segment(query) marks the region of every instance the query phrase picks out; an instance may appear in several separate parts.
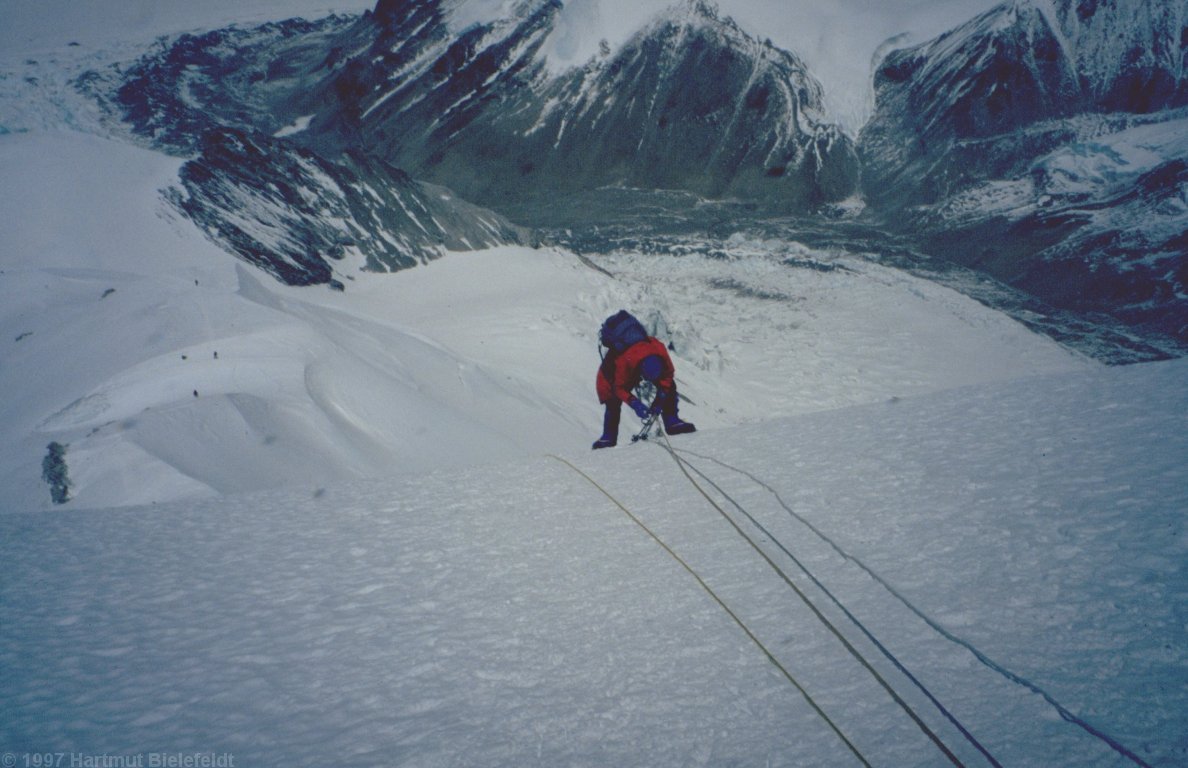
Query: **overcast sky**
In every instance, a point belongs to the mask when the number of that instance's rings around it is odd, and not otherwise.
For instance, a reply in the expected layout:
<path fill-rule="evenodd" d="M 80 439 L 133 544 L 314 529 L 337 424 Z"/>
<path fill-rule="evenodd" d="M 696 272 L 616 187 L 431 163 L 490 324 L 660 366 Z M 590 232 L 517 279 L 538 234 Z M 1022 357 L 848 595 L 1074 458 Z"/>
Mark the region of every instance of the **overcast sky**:
<path fill-rule="evenodd" d="M 853 130 L 869 111 L 869 80 L 872 56 L 889 37 L 904 34 L 903 42 L 921 42 L 953 27 L 996 4 L 998 0 L 718 0 L 722 15 L 733 16 L 743 29 L 759 37 L 764 37 L 804 58 L 826 89 L 828 105 L 836 118 Z M 375 6 L 375 0 L 0 0 L 0 61 L 56 50 L 73 40 L 86 47 L 153 39 L 156 35 L 217 27 L 232 23 L 254 23 L 296 16 L 317 17 L 333 12 L 359 13 Z M 566 0 L 560 27 L 550 44 L 553 65 L 581 64 L 594 54 L 601 38 L 615 46 L 673 2 L 669 0 Z M 459 18 L 466 20 L 487 18 L 506 12 L 517 0 L 467 0 Z"/>

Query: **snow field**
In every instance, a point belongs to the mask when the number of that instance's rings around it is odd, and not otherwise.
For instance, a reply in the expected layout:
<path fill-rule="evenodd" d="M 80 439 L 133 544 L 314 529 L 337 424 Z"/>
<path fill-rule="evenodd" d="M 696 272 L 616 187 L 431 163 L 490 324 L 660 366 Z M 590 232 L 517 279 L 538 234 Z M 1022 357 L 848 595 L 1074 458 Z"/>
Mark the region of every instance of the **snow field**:
<path fill-rule="evenodd" d="M 787 478 L 769 482 L 807 519 L 821 521 L 832 539 L 886 578 L 941 625 L 1155 764 L 1172 765 L 1183 758 L 1184 689 L 1183 511 L 1188 503 L 1184 461 L 1184 364 L 1178 363 L 1075 374 L 960 390 L 861 409 L 808 415 L 790 423 L 784 441 L 761 429 L 729 431 L 713 456 L 743 468 L 757 456 L 781 457 Z M 1095 741 L 1068 743 L 1065 722 L 1039 697 L 987 670 L 900 606 L 888 611 L 883 592 L 871 607 L 844 599 L 860 615 L 875 615 L 874 632 L 905 651 L 909 668 L 930 674 L 930 666 L 971 672 L 964 685 L 934 689 L 956 711 L 969 706 L 979 717 L 1022 718 L 1000 742 L 972 728 L 1005 765 L 1128 765 Z M 822 580 L 831 584 L 841 564 L 829 548 L 813 543 L 824 554 Z M 1144 746 L 1169 736 L 1167 756 L 1143 752 Z M 808 544 L 812 539 L 793 526 L 782 540 Z M 1163 730 L 1153 709 L 1170 718 Z"/>
<path fill-rule="evenodd" d="M 48 748 L 126 755 L 156 749 L 230 751 L 246 764 L 443 765 L 854 765 L 854 758 L 695 581 L 596 489 L 558 461 L 542 457 L 415 477 L 334 485 L 315 493 L 293 489 L 138 508 L 3 516 L 0 550 L 10 574 L 0 587 L 0 660 L 7 683 L 0 743 L 17 752 Z M 1034 685 L 1153 765 L 1174 765 L 1185 756 L 1185 615 L 1186 365 L 1173 362 L 1000 383 L 675 438 L 672 445 L 752 472 L 853 559 L 843 559 L 754 482 L 699 455 L 683 454 L 749 511 L 885 643 L 1004 765 L 1117 766 L 1131 763 L 1060 715 L 1039 695 L 1009 681 L 921 620 L 853 562 L 859 559 L 939 626 Z M 948 763 L 691 486 L 661 447 L 647 444 L 570 456 L 687 561 L 775 653 L 874 764 L 941 765 Z M 880 657 L 777 549 L 760 536 L 764 547 L 968 765 L 984 764 L 975 751 Z"/>
<path fill-rule="evenodd" d="M 717 618 L 694 592 L 666 605 L 658 595 L 623 604 L 623 592 L 644 595 L 658 561 L 639 557 L 648 547 L 614 516 L 563 512 L 570 497 L 588 493 L 552 463 L 536 461 L 529 470 L 472 471 L 382 491 L 376 518 L 365 501 L 333 490 L 316 499 L 291 495 L 255 500 L 245 518 L 223 505 L 193 507 L 201 516 L 155 526 L 142 510 L 106 521 L 136 539 L 135 554 L 64 538 L 70 561 L 100 557 L 111 580 L 96 586 L 120 605 L 88 601 L 65 607 L 70 616 L 51 615 L 41 649 L 12 667 L 13 690 L 19 690 L 0 741 L 21 751 L 48 742 L 61 748 L 131 754 L 166 742 L 233 752 L 248 764 L 351 765 L 640 764 L 642 754 L 658 759 L 681 741 L 677 755 L 728 754 L 765 735 L 747 716 L 748 689 L 787 712 L 799 706 L 732 636 L 727 664 L 717 669 L 699 663 L 717 650 L 703 640 L 673 654 L 666 637 L 688 618 L 713 628 Z M 739 743 L 720 744 L 716 712 L 723 686 L 734 692 Z M 57 588 L 68 593 L 96 576 L 65 567 Z M 571 546 L 577 541 L 614 543 L 619 551 L 594 557 Z M 787 734 L 771 746 L 803 755 L 802 735 Z M 80 651 L 63 658 L 50 651 L 55 634 Z M 654 692 L 681 679 L 679 704 Z M 227 621 L 247 621 L 255 629 L 227 634 Z M 43 685 L 60 674 L 66 690 Z M 84 714 L 73 709 L 79 696 L 89 703 Z M 48 607 L 36 596 L 34 615 Z M 275 559 L 279 547 L 293 558 Z"/>

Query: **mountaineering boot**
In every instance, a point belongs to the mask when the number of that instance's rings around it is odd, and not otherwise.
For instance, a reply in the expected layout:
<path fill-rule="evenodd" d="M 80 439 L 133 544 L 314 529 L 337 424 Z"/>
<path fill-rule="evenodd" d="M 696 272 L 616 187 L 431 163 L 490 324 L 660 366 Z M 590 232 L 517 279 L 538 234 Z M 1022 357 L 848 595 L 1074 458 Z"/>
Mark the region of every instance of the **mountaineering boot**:
<path fill-rule="evenodd" d="M 696 428 L 694 424 L 685 422 L 678 417 L 664 419 L 664 427 L 666 434 L 670 436 L 695 432 Z"/>
<path fill-rule="evenodd" d="M 621 412 L 621 403 L 613 399 L 605 404 L 603 431 L 601 437 L 593 443 L 592 448 L 594 450 L 616 446 Z"/>
<path fill-rule="evenodd" d="M 696 432 L 695 425 L 681 420 L 678 415 L 678 398 L 675 390 L 662 390 L 658 395 L 658 399 L 665 432 L 668 436 Z"/>

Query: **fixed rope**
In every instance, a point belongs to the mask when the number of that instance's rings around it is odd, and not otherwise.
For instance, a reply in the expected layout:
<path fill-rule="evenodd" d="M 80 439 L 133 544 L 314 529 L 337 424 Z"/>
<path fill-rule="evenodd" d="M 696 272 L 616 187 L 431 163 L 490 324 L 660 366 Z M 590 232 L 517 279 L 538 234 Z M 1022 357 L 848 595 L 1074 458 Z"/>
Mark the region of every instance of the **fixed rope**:
<path fill-rule="evenodd" d="M 872 768 L 869 762 L 801 684 L 743 621 L 724 601 L 696 572 L 685 560 L 670 547 L 640 519 L 589 475 L 564 458 L 549 453 L 549 457 L 567 466 L 591 484 L 624 513 L 694 578 L 699 585 L 729 616 L 777 669 L 787 681 L 793 685 L 809 705 L 833 731 L 862 765 Z"/>
<path fill-rule="evenodd" d="M 678 456 L 664 434 L 662 445 L 694 488 L 708 501 L 731 526 L 762 558 L 772 569 L 794 592 L 843 646 L 866 670 L 953 765 L 964 768 L 961 761 L 861 653 L 820 610 L 803 591 L 778 565 L 696 481 L 685 466 L 685 461 Z"/>
<path fill-rule="evenodd" d="M 770 493 L 787 513 L 810 530 L 848 562 L 852 562 L 885 589 L 928 626 L 947 640 L 965 649 L 986 667 L 1009 681 L 1022 687 L 1041 697 L 1067 722 L 1080 728 L 1135 764 L 1144 768 L 1153 768 L 1147 762 L 1115 739 L 1073 713 L 1041 687 L 993 660 L 968 641 L 952 633 L 917 607 L 893 586 L 858 558 L 847 552 L 808 520 L 793 510 L 774 488 L 751 473 L 709 456 L 682 449 L 669 447 L 673 453 L 682 453 L 710 461 L 747 478 Z"/>
<path fill-rule="evenodd" d="M 884 657 L 931 702 L 934 706 L 993 767 L 1002 768 L 1001 764 L 960 721 L 841 601 L 775 535 L 702 471 L 686 460 L 687 466 L 723 497 L 743 515 L 802 571 L 823 594 L 852 622 Z"/>

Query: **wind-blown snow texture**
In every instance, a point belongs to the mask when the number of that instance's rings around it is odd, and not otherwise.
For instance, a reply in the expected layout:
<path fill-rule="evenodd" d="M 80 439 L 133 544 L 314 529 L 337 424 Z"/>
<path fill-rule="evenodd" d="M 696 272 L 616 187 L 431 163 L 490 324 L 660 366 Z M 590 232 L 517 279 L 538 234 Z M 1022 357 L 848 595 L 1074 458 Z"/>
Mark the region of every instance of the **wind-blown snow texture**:
<path fill-rule="evenodd" d="M 232 752 L 245 765 L 853 765 L 853 759 L 796 693 L 695 582 L 603 496 L 562 464 L 542 456 L 485 469 L 154 507 L 0 518 L 0 549 L 9 573 L 0 589 L 0 658 L 6 681 L 0 744 L 18 752 L 50 749 L 115 754 L 160 750 Z M 990 385 L 681 438 L 675 445 L 751 472 L 845 551 L 881 576 L 938 625 L 1029 682 L 1155 766 L 1175 766 L 1188 757 L 1185 641 L 1188 367 L 1177 361 Z M 876 765 L 940 765 L 946 762 L 686 481 L 659 446 L 641 445 L 576 460 L 681 554 L 777 654 Z M 896 653 L 1004 765 L 1115 766 L 1129 764 L 1103 743 L 1060 717 L 1042 697 L 1005 679 L 920 620 L 882 587 L 793 519 L 767 490 L 716 463 L 691 455 L 689 459 L 767 526 Z M 983 762 L 901 678 L 884 671 L 969 765 Z M 795 568 L 772 549 L 789 573 L 820 599 Z"/>

